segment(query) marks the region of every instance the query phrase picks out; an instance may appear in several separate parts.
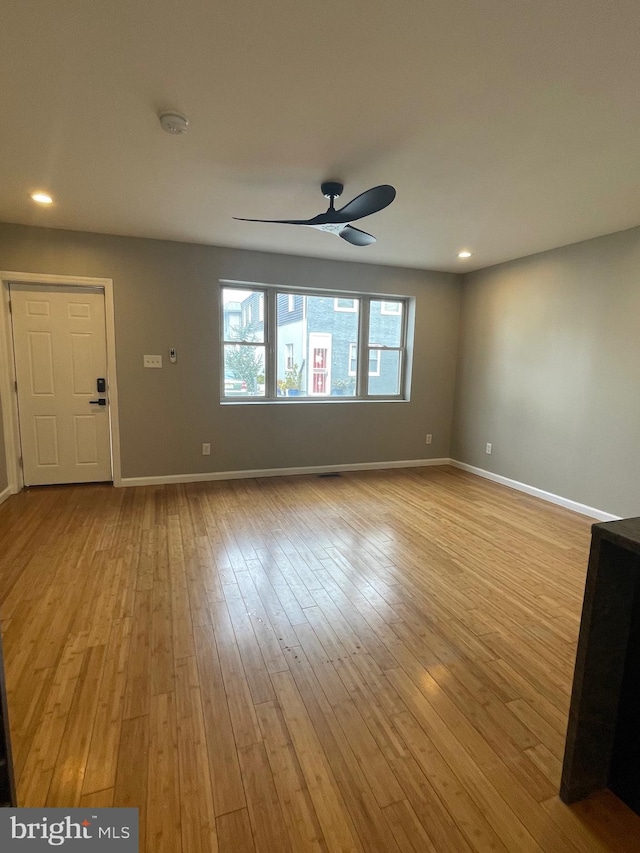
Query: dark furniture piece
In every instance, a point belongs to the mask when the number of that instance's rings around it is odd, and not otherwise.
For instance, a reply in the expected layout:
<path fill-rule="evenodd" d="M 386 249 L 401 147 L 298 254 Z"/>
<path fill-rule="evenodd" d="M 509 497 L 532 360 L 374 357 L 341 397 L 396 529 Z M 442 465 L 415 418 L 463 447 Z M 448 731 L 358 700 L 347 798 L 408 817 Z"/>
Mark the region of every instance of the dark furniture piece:
<path fill-rule="evenodd" d="M 2 650 L 2 644 L 0 635 L 0 807 L 17 806 L 12 762 L 6 691 Z"/>
<path fill-rule="evenodd" d="M 593 525 L 591 545 L 573 685 L 560 794 L 562 801 L 569 803 L 582 799 L 602 788 L 608 788 L 640 815 L 640 517 Z"/>

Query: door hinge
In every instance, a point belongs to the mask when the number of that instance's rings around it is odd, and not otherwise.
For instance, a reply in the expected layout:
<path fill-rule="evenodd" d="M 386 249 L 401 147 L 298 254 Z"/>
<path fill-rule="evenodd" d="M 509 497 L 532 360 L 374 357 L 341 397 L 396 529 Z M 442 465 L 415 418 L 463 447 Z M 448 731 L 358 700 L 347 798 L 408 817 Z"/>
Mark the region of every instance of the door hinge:
<path fill-rule="evenodd" d="M 18 385 L 17 381 L 18 380 L 14 381 L 14 386 L 16 394 L 18 393 Z"/>
<path fill-rule="evenodd" d="M 8 303 L 9 309 L 9 313 L 12 314 L 12 302 L 10 298 L 9 297 Z"/>

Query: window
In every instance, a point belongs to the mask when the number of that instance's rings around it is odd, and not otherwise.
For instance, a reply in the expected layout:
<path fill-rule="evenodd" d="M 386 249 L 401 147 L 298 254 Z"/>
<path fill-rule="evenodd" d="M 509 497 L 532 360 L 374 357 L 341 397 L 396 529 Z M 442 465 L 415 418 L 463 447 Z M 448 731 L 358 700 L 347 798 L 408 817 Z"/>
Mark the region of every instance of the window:
<path fill-rule="evenodd" d="M 368 376 L 380 376 L 380 362 L 381 349 L 369 349 L 369 365 Z"/>
<path fill-rule="evenodd" d="M 340 293 L 291 291 L 271 287 L 223 283 L 221 289 L 222 370 L 221 399 L 228 402 L 248 402 L 259 400 L 278 402 L 294 398 L 340 402 L 338 398 L 365 399 L 403 399 L 405 393 L 406 333 L 408 299 L 385 300 L 366 294 L 345 297 Z"/>
<path fill-rule="evenodd" d="M 343 298 L 338 297 L 334 299 L 334 310 L 342 312 L 353 312 L 357 311 L 357 299 Z"/>
<path fill-rule="evenodd" d="M 358 348 L 356 343 L 349 343 L 349 359 L 348 376 L 357 376 L 357 356 Z"/>
<path fill-rule="evenodd" d="M 369 367 L 368 376 L 380 376 L 380 349 L 371 349 L 369 352 Z M 349 365 L 348 372 L 349 376 L 357 376 L 357 343 L 349 343 Z"/>
<path fill-rule="evenodd" d="M 367 383 L 367 394 L 371 397 L 376 396 L 391 397 L 401 394 L 404 346 L 403 302 L 393 303 L 372 299 L 370 303 L 370 320 L 367 347 L 370 368 Z M 400 305 L 401 313 L 387 313 L 382 311 L 383 305 Z M 376 370 L 370 370 L 375 356 L 376 362 Z"/>
<path fill-rule="evenodd" d="M 263 291 L 222 288 L 222 326 L 223 330 L 222 353 L 223 376 L 221 396 L 226 399 L 265 397 L 264 375 L 265 371 L 265 339 L 263 322 L 251 322 L 253 303 L 264 304 L 265 295 Z M 242 318 L 242 323 L 237 323 L 238 313 Z"/>

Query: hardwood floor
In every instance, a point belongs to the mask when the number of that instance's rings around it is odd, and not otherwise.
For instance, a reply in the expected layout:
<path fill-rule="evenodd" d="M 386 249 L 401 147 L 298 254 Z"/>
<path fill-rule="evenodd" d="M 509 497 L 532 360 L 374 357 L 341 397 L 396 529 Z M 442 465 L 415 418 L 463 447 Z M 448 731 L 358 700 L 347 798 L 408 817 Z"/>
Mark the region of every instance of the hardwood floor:
<path fill-rule="evenodd" d="M 134 806 L 140 808 L 141 850 L 172 853 L 423 852 L 547 851 L 554 853 L 640 850 L 640 820 L 607 791 L 569 809 L 558 800 L 559 777 L 592 521 L 455 469 L 424 469 L 122 489 L 100 486 L 52 487 L 24 491 L 0 506 L 0 594 L 11 724 L 20 806 Z"/>

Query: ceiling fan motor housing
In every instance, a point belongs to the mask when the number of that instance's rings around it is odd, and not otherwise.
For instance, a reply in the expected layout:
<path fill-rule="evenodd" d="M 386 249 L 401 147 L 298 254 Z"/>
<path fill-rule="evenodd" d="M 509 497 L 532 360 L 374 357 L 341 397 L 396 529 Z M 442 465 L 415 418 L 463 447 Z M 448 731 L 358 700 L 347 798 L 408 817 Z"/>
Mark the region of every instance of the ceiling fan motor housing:
<path fill-rule="evenodd" d="M 342 183 L 336 182 L 330 181 L 332 182 L 325 182 L 321 184 L 321 190 L 324 196 L 329 199 L 334 198 L 338 198 L 342 194 L 344 187 Z"/>

